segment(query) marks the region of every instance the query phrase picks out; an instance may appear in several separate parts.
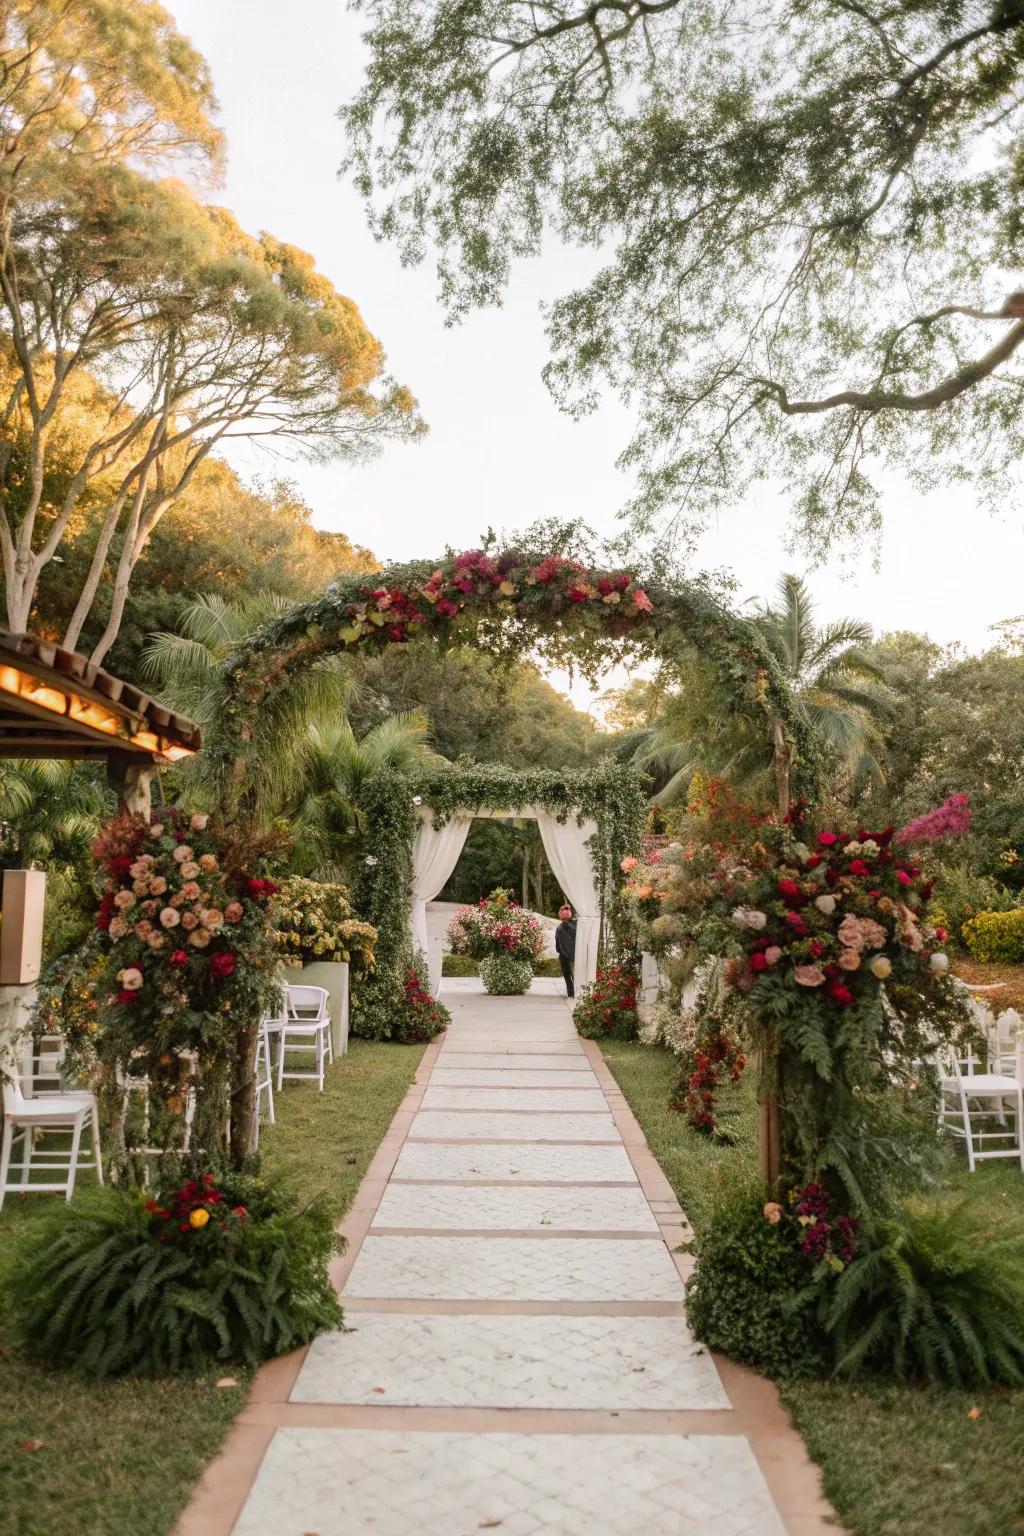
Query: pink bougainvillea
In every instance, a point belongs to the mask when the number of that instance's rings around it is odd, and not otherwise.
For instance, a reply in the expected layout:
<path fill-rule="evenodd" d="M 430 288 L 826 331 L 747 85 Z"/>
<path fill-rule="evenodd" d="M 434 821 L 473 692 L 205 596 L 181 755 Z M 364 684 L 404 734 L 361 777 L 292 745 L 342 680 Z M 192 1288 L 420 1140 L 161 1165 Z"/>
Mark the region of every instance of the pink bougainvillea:
<path fill-rule="evenodd" d="M 971 827 L 972 813 L 969 794 L 962 793 L 951 796 L 941 805 L 911 821 L 897 832 L 893 840 L 897 843 L 935 843 L 945 840 L 965 836 Z"/>

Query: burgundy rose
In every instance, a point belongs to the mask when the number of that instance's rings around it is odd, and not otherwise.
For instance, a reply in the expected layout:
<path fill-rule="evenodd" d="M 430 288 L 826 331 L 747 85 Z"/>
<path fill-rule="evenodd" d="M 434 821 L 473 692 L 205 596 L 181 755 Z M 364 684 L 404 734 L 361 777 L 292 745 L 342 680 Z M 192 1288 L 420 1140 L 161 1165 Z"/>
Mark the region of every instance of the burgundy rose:
<path fill-rule="evenodd" d="M 851 861 L 849 868 L 849 873 L 854 876 L 865 877 L 870 874 L 870 870 L 863 860 L 856 858 Z"/>
<path fill-rule="evenodd" d="M 236 958 L 233 953 L 224 951 L 211 955 L 209 963 L 211 972 L 219 979 L 226 979 L 232 975 L 236 967 Z"/>
<path fill-rule="evenodd" d="M 447 618 L 455 616 L 458 611 L 457 605 L 449 599 L 442 599 L 437 602 L 435 609 L 436 613 L 442 617 Z"/>
<path fill-rule="evenodd" d="M 168 963 L 178 967 L 186 966 L 189 960 L 189 956 L 185 950 L 178 948 L 169 957 Z"/>
<path fill-rule="evenodd" d="M 768 962 L 763 952 L 755 952 L 749 956 L 749 963 L 750 969 L 756 972 L 762 972 L 768 969 Z"/>

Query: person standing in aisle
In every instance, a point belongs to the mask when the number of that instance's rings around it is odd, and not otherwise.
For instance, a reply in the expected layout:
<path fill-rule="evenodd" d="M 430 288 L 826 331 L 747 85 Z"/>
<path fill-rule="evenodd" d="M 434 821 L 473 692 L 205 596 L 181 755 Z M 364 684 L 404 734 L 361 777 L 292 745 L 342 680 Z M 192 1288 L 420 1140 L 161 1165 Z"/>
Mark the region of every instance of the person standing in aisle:
<path fill-rule="evenodd" d="M 555 932 L 555 946 L 569 998 L 574 997 L 574 963 L 577 925 L 571 907 L 567 904 L 560 907 L 558 915 L 560 920 Z"/>

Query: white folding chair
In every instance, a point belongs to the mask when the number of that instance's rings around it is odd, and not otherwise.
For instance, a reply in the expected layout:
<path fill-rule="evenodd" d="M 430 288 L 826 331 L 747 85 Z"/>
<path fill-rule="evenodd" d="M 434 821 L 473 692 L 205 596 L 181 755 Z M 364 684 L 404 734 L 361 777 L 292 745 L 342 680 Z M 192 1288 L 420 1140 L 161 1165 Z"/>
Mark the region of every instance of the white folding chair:
<path fill-rule="evenodd" d="M 280 1030 L 277 1078 L 277 1087 L 280 1092 L 285 1077 L 291 1080 L 317 1080 L 320 1092 L 324 1090 L 325 1065 L 333 1060 L 327 989 L 302 984 L 284 986 L 286 1016 Z M 285 1070 L 285 1056 L 289 1051 L 293 1053 L 313 1054 L 315 1062 L 315 1071 Z"/>
<path fill-rule="evenodd" d="M 264 1099 L 266 1099 L 269 1124 L 276 1123 L 274 1100 L 273 1071 L 269 1025 L 267 1020 L 263 1020 L 260 1025 L 255 1064 L 255 1083 L 256 1097 L 252 1136 L 252 1151 L 258 1150 L 261 1119 Z"/>
<path fill-rule="evenodd" d="M 1018 1082 L 1024 1083 L 1024 1023 L 1016 1009 L 1009 1008 L 1002 1011 L 990 1024 L 986 1032 L 987 1038 L 989 1071 L 1016 1078 Z"/>
<path fill-rule="evenodd" d="M 7 1193 L 64 1192 L 68 1202 L 72 1198 L 77 1172 L 94 1164 L 98 1180 L 102 1185 L 103 1177 L 97 1105 L 92 1092 L 73 1092 L 25 1097 L 19 1078 L 6 1078 L 3 1083 L 3 1133 L 0 1145 L 0 1208 Z M 41 1157 L 35 1155 L 36 1131 L 70 1132 L 71 1142 L 68 1150 L 44 1149 Z M 61 1182 L 29 1182 L 33 1170 L 64 1173 Z M 80 1156 L 82 1132 L 88 1124 L 91 1130 L 92 1140 L 91 1156 Z M 21 1162 L 13 1161 L 15 1140 L 21 1135 Z M 10 1177 L 15 1171 L 21 1176 L 16 1181 Z"/>
<path fill-rule="evenodd" d="M 964 1140 L 970 1171 L 975 1171 L 978 1161 L 1000 1158 L 1017 1158 L 1024 1170 L 1024 1088 L 1017 1078 L 1003 1073 L 975 1069 L 985 1066 L 971 1051 L 963 1058 L 952 1052 L 939 1058 L 940 1088 L 939 1118 L 941 1127 Z M 1013 1124 L 1006 1119 L 1009 1105 Z"/>

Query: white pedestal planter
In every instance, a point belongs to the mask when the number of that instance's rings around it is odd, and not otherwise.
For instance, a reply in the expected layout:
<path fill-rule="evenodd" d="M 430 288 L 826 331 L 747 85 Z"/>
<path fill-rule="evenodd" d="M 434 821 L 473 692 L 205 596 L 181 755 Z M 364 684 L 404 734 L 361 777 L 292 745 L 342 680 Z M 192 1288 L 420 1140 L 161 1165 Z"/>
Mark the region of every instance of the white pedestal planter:
<path fill-rule="evenodd" d="M 328 1009 L 331 1020 L 331 1036 L 335 1057 L 347 1053 L 349 1030 L 349 962 L 314 961 L 299 968 L 288 967 L 285 978 L 290 984 L 318 986 L 328 992 Z"/>

